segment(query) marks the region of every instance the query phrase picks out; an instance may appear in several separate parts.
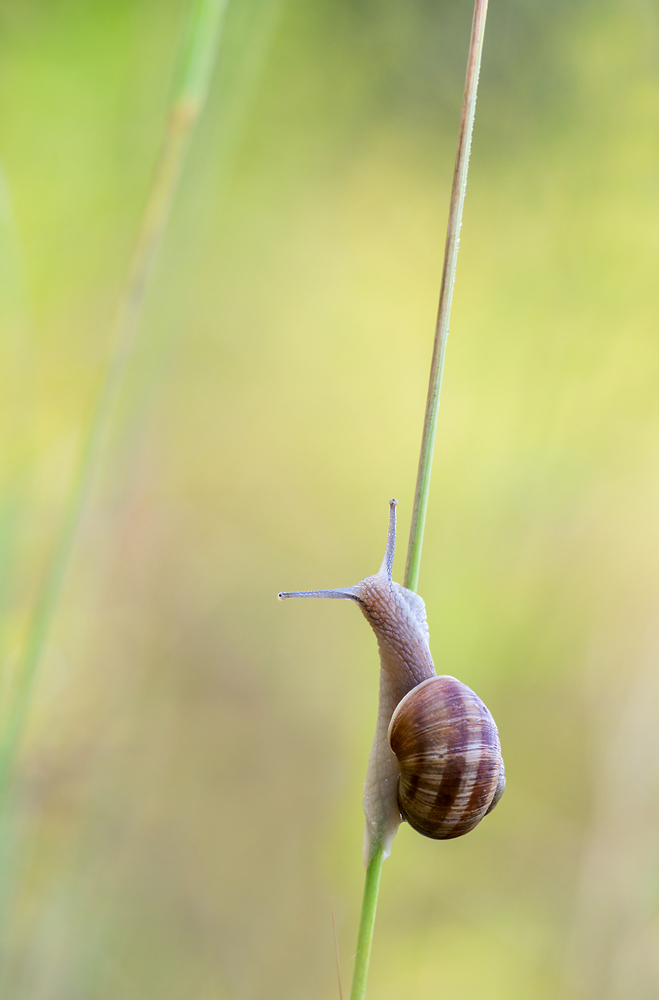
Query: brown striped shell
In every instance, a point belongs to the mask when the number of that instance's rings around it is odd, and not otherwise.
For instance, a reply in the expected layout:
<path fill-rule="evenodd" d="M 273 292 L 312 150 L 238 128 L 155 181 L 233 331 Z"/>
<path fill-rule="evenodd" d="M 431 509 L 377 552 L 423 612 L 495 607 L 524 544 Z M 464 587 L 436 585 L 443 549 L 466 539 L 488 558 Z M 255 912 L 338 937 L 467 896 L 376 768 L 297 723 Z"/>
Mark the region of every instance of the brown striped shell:
<path fill-rule="evenodd" d="M 389 741 L 399 763 L 398 803 L 402 815 L 416 831 L 433 839 L 451 839 L 470 832 L 497 803 L 505 788 L 505 775 L 497 728 L 490 712 L 478 696 L 466 685 L 450 676 L 434 676 L 417 685 L 401 700 L 392 716 L 389 728 Z"/>

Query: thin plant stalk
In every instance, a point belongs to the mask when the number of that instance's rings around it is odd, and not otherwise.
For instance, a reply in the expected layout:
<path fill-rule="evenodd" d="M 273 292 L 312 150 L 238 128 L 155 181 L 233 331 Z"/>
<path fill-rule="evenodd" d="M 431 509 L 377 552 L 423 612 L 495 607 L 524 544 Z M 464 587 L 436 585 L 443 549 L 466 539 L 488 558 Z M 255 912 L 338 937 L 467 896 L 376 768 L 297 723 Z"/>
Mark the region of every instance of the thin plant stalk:
<path fill-rule="evenodd" d="M 336 925 L 336 921 L 333 900 L 331 900 L 331 910 L 333 931 L 335 952 L 335 957 L 339 994 L 339 1000 L 343 1000 L 343 992 L 340 962 L 340 958 Z"/>
<path fill-rule="evenodd" d="M 71 488 L 59 532 L 36 601 L 17 673 L 13 698 L 0 744 L 0 808 L 5 803 L 14 759 L 24 730 L 37 672 L 58 603 L 98 458 L 134 345 L 148 287 L 165 231 L 192 134 L 205 104 L 212 74 L 227 0 L 197 0 L 189 25 L 187 43 L 174 91 L 158 161 L 138 235 L 132 262 L 112 326 L 111 353 L 85 432 Z"/>
<path fill-rule="evenodd" d="M 404 585 L 412 591 L 417 589 L 430 483 L 443 371 L 458 253 L 467 180 L 488 0 L 476 0 L 473 21 L 449 213 L 443 269 L 428 392 L 412 518 Z"/>
<path fill-rule="evenodd" d="M 30 347 L 30 326 L 27 287 L 22 247 L 16 223 L 8 181 L 0 163 L 0 352 L 5 386 L 2 404 L 10 432 L 3 448 L 2 475 L 0 502 L 0 659 L 5 657 L 9 605 L 12 592 L 12 579 L 22 512 L 26 505 L 28 489 L 28 457 L 32 449 L 29 418 L 34 406 L 33 356 Z"/>
<path fill-rule="evenodd" d="M 416 591 L 418 580 L 428 499 L 444 362 L 464 205 L 488 0 L 476 0 L 473 19 L 449 213 L 441 287 L 421 448 L 404 582 L 406 588 Z M 383 859 L 383 846 L 378 845 L 371 856 L 367 868 L 350 1000 L 364 1000 L 365 994 Z"/>
<path fill-rule="evenodd" d="M 358 934 L 357 947 L 350 1000 L 361 1000 L 365 997 L 370 958 L 382 867 L 384 856 L 382 845 L 377 845 L 369 861 L 366 872 L 363 901 Z"/>

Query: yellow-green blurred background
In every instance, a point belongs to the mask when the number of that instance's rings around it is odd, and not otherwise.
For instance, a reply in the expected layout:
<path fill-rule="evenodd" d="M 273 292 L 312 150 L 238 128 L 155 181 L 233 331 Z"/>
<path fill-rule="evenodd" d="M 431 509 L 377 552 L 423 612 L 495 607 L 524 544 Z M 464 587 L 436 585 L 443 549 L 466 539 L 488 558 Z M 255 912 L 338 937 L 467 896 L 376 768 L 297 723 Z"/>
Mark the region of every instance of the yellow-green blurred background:
<path fill-rule="evenodd" d="M 1 995 L 8 1000 L 319 1000 L 337 997 L 330 903 L 334 899 L 344 981 L 350 980 L 363 878 L 361 790 L 375 717 L 378 663 L 374 636 L 348 603 L 277 603 L 277 590 L 350 585 L 380 566 L 390 497 L 398 497 L 401 529 L 395 576 L 401 580 L 419 444 L 471 12 L 468 0 L 232 0 L 208 106 L 196 133 L 126 380 L 37 681 L 3 835 L 0 872 Z M 497 811 L 466 839 L 437 844 L 402 827 L 384 869 L 369 991 L 372 999 L 457 997 L 461 1000 L 649 1000 L 659 995 L 659 287 L 659 14 L 652 0 L 491 0 L 421 580 L 437 667 L 476 688 L 499 722 L 509 786 Z M 110 348 L 110 321 L 121 290 L 163 130 L 189 0 L 5 0 L 0 4 L 1 340 L 0 599 L 4 717 L 29 616 L 61 519 L 81 436 Z"/>

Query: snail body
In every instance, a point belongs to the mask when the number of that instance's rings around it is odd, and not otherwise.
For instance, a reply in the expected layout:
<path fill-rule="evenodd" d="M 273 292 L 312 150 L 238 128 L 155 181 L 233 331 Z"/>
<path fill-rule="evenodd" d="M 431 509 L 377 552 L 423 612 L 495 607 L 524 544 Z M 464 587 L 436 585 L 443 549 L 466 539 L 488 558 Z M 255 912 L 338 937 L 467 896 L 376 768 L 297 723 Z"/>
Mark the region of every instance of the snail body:
<path fill-rule="evenodd" d="M 391 843 L 402 818 L 423 835 L 437 839 L 451 839 L 471 831 L 494 806 L 506 787 L 497 727 L 487 708 L 472 690 L 453 677 L 437 676 L 430 651 L 425 606 L 420 596 L 392 581 L 396 526 L 396 501 L 391 501 L 388 537 L 384 560 L 378 573 L 351 587 L 333 590 L 281 593 L 279 598 L 310 597 L 352 600 L 357 604 L 376 634 L 380 657 L 378 718 L 365 781 L 363 806 L 366 819 L 364 855 L 367 864 L 376 846 L 382 845 L 385 857 L 390 853 Z"/>

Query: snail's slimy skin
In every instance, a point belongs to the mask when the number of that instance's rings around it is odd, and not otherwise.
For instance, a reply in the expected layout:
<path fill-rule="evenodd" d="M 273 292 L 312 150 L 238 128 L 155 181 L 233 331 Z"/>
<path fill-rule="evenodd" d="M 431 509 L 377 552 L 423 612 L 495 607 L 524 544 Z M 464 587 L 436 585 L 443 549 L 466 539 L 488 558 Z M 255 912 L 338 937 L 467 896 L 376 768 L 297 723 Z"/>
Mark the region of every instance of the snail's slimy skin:
<path fill-rule="evenodd" d="M 367 578 L 355 587 L 357 603 L 376 634 L 380 658 L 379 698 L 376 731 L 370 755 L 364 789 L 363 807 L 366 819 L 364 842 L 364 858 L 367 865 L 376 845 L 382 842 L 384 857 L 389 855 L 393 838 L 401 821 L 398 799 L 399 763 L 389 743 L 388 732 L 392 716 L 399 703 L 416 685 L 436 675 L 429 646 L 425 604 L 418 595 L 393 582 L 383 567 L 378 574 Z"/>

